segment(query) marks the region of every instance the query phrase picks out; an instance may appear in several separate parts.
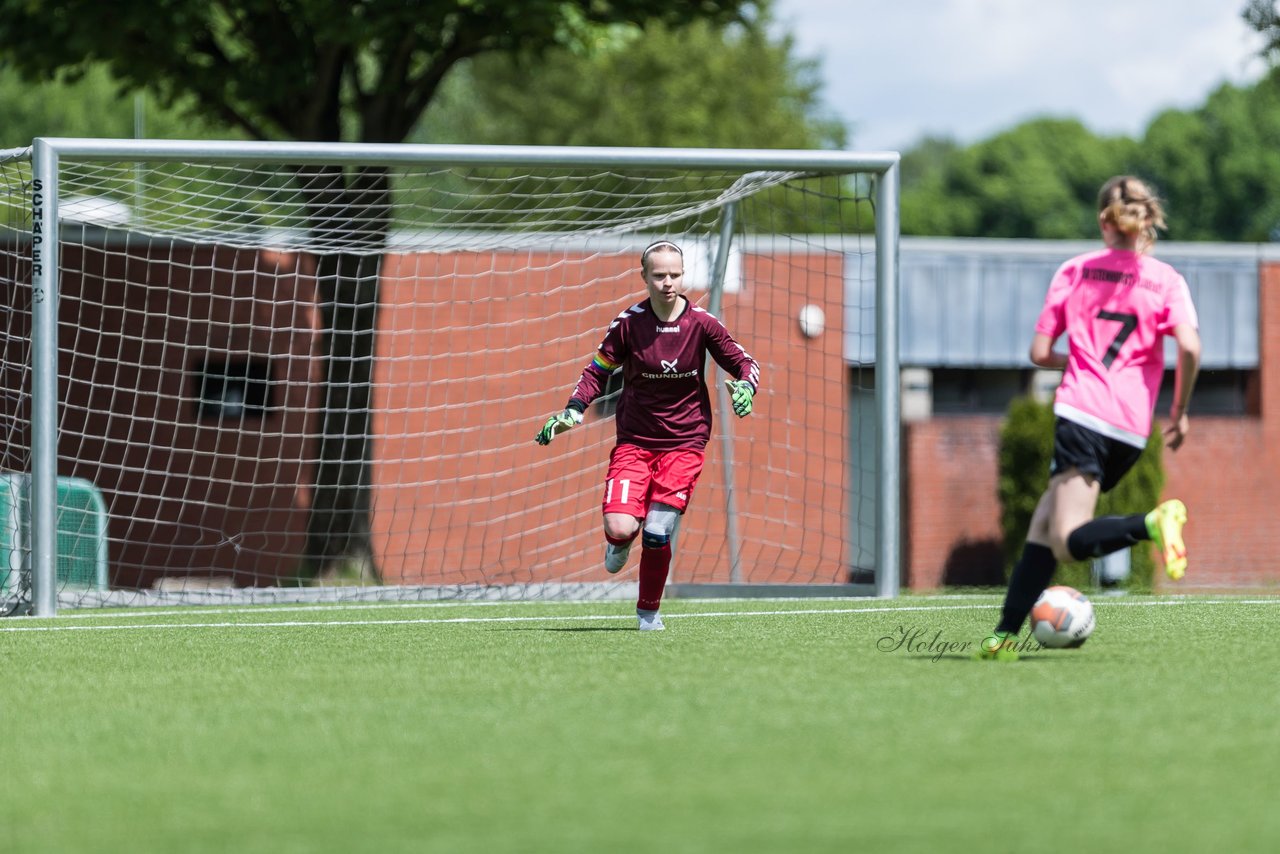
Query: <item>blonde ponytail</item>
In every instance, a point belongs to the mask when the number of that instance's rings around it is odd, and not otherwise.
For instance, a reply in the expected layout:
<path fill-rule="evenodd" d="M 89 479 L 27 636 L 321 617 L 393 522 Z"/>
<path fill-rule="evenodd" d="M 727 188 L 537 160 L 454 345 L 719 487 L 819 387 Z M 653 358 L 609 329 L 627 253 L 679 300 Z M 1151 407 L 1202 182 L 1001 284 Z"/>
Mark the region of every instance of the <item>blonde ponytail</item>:
<path fill-rule="evenodd" d="M 1161 202 L 1146 183 L 1135 177 L 1126 175 L 1114 177 L 1104 184 L 1099 194 L 1098 207 L 1102 221 L 1111 224 L 1119 231 L 1135 241 L 1139 251 L 1148 251 L 1157 239 L 1157 231 L 1166 229 L 1164 209 Z"/>

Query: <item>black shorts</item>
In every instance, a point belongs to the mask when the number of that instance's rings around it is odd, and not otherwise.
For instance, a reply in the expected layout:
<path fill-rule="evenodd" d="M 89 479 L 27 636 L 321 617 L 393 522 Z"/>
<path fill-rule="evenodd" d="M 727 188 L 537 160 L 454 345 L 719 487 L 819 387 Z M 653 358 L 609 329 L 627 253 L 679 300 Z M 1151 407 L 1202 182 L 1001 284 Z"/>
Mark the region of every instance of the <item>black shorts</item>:
<path fill-rule="evenodd" d="M 1086 427 L 1059 417 L 1055 419 L 1054 448 L 1050 471 L 1051 476 L 1073 467 L 1099 480 L 1102 493 L 1111 490 L 1139 459 L 1143 450 L 1121 441 L 1103 435 Z"/>

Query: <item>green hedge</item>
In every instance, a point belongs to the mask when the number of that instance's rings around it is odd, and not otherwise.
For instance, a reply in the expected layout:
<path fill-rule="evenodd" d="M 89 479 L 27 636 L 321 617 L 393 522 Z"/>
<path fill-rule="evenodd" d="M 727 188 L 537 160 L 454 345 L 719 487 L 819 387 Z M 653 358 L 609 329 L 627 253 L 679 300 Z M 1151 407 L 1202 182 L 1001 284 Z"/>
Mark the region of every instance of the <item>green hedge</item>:
<path fill-rule="evenodd" d="M 998 497 L 1001 505 L 1001 523 L 1004 540 L 1005 575 L 1007 579 L 1022 550 L 1027 530 L 1037 502 L 1047 485 L 1052 454 L 1054 417 L 1051 406 L 1022 396 L 1011 403 L 1000 436 Z M 1101 496 L 1095 515 L 1124 515 L 1149 511 L 1159 502 L 1164 483 L 1161 435 L 1157 429 L 1149 439 L 1145 450 L 1138 462 L 1113 490 Z M 1132 548 L 1130 575 L 1124 586 L 1129 590 L 1146 591 L 1151 590 L 1155 559 L 1150 543 Z M 1053 581 L 1082 589 L 1092 586 L 1091 561 L 1082 561 L 1061 565 Z"/>

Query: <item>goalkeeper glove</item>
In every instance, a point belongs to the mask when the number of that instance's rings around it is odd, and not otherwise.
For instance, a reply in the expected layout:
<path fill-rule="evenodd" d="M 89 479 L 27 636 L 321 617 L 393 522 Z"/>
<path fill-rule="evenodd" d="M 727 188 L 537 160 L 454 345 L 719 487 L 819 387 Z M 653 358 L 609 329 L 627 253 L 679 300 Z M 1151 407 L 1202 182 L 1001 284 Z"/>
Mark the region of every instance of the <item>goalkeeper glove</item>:
<path fill-rule="evenodd" d="M 744 380 L 725 379 L 725 384 L 730 393 L 734 412 L 740 417 L 744 417 L 752 412 L 752 407 L 754 392 L 750 383 Z"/>
<path fill-rule="evenodd" d="M 555 436 L 572 428 L 583 421 L 583 413 L 573 408 L 567 408 L 560 412 L 555 414 L 549 418 L 544 426 L 534 439 L 537 443 L 544 446 L 549 444 Z"/>

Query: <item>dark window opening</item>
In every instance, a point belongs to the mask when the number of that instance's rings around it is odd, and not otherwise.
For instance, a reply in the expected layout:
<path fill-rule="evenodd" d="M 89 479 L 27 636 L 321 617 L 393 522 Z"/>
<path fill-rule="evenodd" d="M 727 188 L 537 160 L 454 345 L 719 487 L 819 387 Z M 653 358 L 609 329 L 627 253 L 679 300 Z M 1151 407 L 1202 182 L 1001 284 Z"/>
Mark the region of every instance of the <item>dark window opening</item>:
<path fill-rule="evenodd" d="M 932 373 L 932 410 L 935 415 L 962 414 L 1003 414 L 1012 400 L 1027 393 L 1032 372 L 1025 369 L 935 369 Z"/>
<path fill-rule="evenodd" d="M 1260 408 L 1256 388 L 1258 384 L 1258 371 L 1227 369 L 1205 369 L 1200 372 L 1192 395 L 1190 414 L 1193 420 L 1198 415 L 1260 415 Z M 1154 413 L 1157 419 L 1166 419 L 1172 405 L 1175 386 L 1175 371 L 1166 370 Z"/>
<path fill-rule="evenodd" d="M 263 419 L 275 406 L 274 396 L 273 364 L 270 360 L 216 357 L 195 363 L 191 370 L 194 389 L 194 414 L 198 420 L 216 420 L 246 418 Z"/>
<path fill-rule="evenodd" d="M 973 369 L 937 368 L 931 374 L 932 412 L 934 416 L 965 414 L 1004 414 L 1014 398 L 1028 394 L 1034 371 L 1027 369 Z M 1259 373 L 1255 370 L 1223 369 L 1201 370 L 1192 399 L 1191 412 L 1193 418 L 1197 415 L 1257 416 L 1260 412 L 1259 399 Z M 1166 370 L 1154 412 L 1156 419 L 1166 419 L 1172 403 L 1175 380 L 1174 370 Z M 1051 401 L 1053 388 L 1046 389 Z"/>

